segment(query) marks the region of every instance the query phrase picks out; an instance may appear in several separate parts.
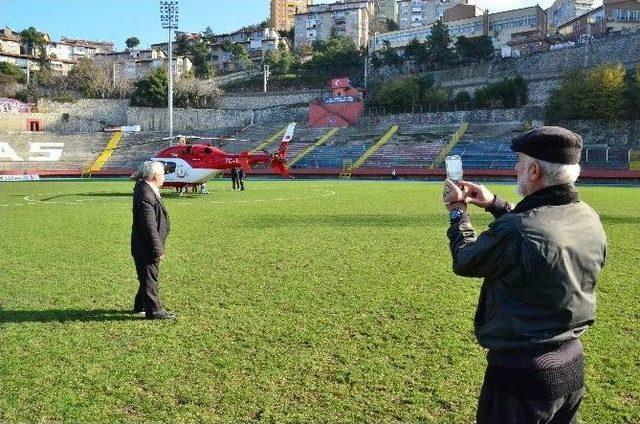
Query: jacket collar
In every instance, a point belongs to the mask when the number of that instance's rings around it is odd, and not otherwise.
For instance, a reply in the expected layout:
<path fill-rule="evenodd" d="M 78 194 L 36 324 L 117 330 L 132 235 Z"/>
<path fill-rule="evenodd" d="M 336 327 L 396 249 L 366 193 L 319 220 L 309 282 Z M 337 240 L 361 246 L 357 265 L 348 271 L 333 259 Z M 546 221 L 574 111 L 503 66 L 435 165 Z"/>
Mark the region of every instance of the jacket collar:
<path fill-rule="evenodd" d="M 525 212 L 532 209 L 543 206 L 556 206 L 579 202 L 580 200 L 578 192 L 572 184 L 564 184 L 562 185 L 558 185 L 546 187 L 523 198 L 516 206 L 512 212 L 517 213 Z"/>

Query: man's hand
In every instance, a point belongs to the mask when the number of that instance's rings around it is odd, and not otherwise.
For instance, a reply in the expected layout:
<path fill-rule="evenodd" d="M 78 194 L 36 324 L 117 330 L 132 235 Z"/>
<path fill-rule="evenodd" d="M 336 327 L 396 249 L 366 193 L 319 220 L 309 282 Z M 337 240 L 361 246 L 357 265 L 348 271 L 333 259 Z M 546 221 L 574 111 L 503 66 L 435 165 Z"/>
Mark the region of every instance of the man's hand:
<path fill-rule="evenodd" d="M 491 205 L 496 196 L 483 185 L 478 185 L 470 182 L 464 181 L 458 181 L 459 185 L 465 189 L 466 189 L 466 202 L 480 207 L 485 208 Z"/>
<path fill-rule="evenodd" d="M 467 188 L 461 188 L 451 181 L 448 178 L 445 182 L 443 196 L 443 201 L 447 210 L 458 209 L 466 211 Z"/>

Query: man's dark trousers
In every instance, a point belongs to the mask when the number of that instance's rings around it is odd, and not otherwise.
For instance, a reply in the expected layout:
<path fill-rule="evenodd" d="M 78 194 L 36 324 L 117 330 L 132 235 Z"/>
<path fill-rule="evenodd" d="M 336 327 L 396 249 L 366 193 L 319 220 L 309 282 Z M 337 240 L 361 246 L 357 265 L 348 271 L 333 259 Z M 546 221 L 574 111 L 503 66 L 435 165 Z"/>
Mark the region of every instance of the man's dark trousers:
<path fill-rule="evenodd" d="M 134 310 L 140 312 L 144 311 L 148 314 L 162 310 L 158 295 L 159 285 L 159 264 L 144 258 L 134 258 L 135 265 L 139 284 L 139 288 L 135 298 L 134 306 Z"/>
<path fill-rule="evenodd" d="M 512 423 L 535 424 L 577 424 L 577 413 L 584 394 L 584 387 L 558 399 L 541 399 L 519 395 L 514 393 L 490 387 L 485 383 L 482 388 L 477 411 L 477 424 L 495 424 Z"/>

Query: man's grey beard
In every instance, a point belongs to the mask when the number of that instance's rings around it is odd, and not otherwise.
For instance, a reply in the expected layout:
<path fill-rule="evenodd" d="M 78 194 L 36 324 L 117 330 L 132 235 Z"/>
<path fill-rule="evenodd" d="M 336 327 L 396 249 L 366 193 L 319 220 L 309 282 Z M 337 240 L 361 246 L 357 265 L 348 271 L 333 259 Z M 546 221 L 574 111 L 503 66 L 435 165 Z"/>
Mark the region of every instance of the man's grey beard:
<path fill-rule="evenodd" d="M 521 178 L 518 174 L 517 181 L 517 192 L 520 196 L 524 197 L 526 196 L 525 191 L 526 193 L 526 175 Z"/>

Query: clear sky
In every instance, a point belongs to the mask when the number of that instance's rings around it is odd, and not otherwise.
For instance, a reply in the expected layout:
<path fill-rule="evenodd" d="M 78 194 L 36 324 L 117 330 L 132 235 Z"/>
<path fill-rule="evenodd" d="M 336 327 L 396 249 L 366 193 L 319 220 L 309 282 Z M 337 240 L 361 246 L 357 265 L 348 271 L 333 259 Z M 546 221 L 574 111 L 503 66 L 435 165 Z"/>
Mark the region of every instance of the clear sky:
<path fill-rule="evenodd" d="M 48 33 L 55 40 L 59 40 L 62 36 L 95 40 L 113 41 L 118 49 L 123 49 L 125 39 L 133 35 L 140 39 L 142 47 L 147 47 L 152 43 L 165 41 L 168 37 L 166 32 L 161 29 L 159 15 L 159 2 L 155 0 L 0 0 L 0 27 L 9 27 L 18 31 L 31 26 Z M 210 25 L 216 33 L 233 31 L 243 26 L 258 23 L 269 17 L 269 0 L 179 0 L 180 20 L 180 30 L 192 32 L 201 31 Z M 544 9 L 552 4 L 554 0 L 470 0 L 469 2 L 492 12 L 530 6 L 539 3 Z M 595 0 L 596 7 L 602 4 L 602 0 Z M 322 0 L 318 2 L 330 2 L 330 0 Z"/>

